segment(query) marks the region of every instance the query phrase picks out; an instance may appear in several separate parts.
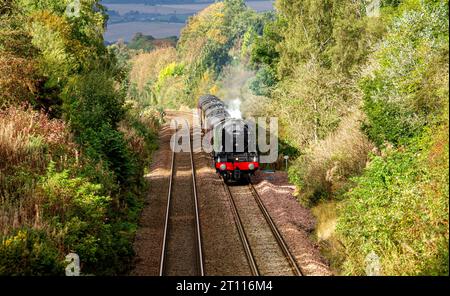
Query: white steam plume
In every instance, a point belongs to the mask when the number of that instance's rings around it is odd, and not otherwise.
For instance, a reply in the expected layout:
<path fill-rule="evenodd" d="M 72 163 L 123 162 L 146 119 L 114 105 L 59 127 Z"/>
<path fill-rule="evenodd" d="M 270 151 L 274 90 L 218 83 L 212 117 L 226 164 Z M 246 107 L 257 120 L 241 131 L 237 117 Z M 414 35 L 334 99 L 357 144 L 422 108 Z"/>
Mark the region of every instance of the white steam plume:
<path fill-rule="evenodd" d="M 249 69 L 240 63 L 237 64 L 229 65 L 224 68 L 220 82 L 220 89 L 218 93 L 218 97 L 221 98 L 228 107 L 228 111 L 232 117 L 240 119 L 248 117 L 264 116 L 265 112 L 264 106 L 267 99 L 266 97 L 254 95 L 249 88 L 249 83 L 255 76 L 255 72 Z"/>
<path fill-rule="evenodd" d="M 227 110 L 232 118 L 241 119 L 242 119 L 242 114 L 240 108 L 242 102 L 241 101 L 239 98 L 235 98 L 237 99 L 234 99 L 226 101 L 227 109 Z"/>

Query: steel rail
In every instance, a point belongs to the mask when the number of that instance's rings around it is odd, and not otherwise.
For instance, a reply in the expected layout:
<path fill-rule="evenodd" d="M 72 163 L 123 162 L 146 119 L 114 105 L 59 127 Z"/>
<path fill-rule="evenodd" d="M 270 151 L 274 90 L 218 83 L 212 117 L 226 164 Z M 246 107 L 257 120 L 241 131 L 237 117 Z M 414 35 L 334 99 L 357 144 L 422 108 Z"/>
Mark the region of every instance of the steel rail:
<path fill-rule="evenodd" d="M 168 229 L 170 211 L 170 207 L 172 194 L 173 172 L 174 172 L 175 152 L 174 147 L 171 147 L 172 152 L 171 165 L 169 182 L 168 193 L 166 208 L 165 218 L 164 229 L 161 252 L 160 263 L 159 275 L 162 276 L 164 275 L 165 260 L 167 239 Z"/>
<path fill-rule="evenodd" d="M 250 180 L 249 183 L 249 187 L 255 200 L 271 230 L 273 234 L 277 241 L 280 248 L 283 252 L 289 263 L 295 275 L 299 276 L 303 275 L 301 270 L 297 264 L 286 243 L 266 208 L 263 203 L 261 198 L 259 194 L 254 187 Z"/>
<path fill-rule="evenodd" d="M 193 196 L 195 216 L 195 226 L 198 264 L 197 268 L 200 276 L 204 276 L 204 269 L 202 249 L 200 224 L 199 209 L 197 191 L 196 184 L 195 169 L 193 157 L 192 144 L 191 137 L 189 137 L 189 143 L 190 155 L 191 167 L 193 190 Z M 161 252 L 160 263 L 159 275 L 163 276 L 165 271 L 166 247 L 167 243 L 170 213 L 171 202 L 172 196 L 172 190 L 174 170 L 175 156 L 175 148 L 171 146 L 172 154 L 169 183 L 168 193 L 165 216 L 164 229 Z"/>
<path fill-rule="evenodd" d="M 246 255 L 247 260 L 253 276 L 258 276 L 260 275 L 254 256 L 253 252 L 248 241 L 248 238 L 246 234 L 239 214 L 232 194 L 227 184 L 223 181 L 225 189 L 228 194 L 229 199 L 231 206 L 232 211 L 239 235 L 241 241 Z"/>
<path fill-rule="evenodd" d="M 193 186 L 195 215 L 196 227 L 197 246 L 198 250 L 198 255 L 197 253 L 198 258 L 199 270 L 200 276 L 204 276 L 204 272 L 203 255 L 202 251 L 201 232 L 200 223 L 199 210 L 199 206 L 197 193 L 196 180 L 195 168 L 193 154 L 193 147 L 191 139 L 189 136 L 190 152 L 191 163 L 192 173 L 192 178 Z"/>

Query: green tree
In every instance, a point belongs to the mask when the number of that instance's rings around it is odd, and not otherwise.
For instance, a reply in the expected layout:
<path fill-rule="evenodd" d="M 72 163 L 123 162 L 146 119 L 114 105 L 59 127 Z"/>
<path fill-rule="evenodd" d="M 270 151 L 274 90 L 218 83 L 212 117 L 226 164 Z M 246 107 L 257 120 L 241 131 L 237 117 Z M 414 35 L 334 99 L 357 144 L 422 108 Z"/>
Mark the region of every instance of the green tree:
<path fill-rule="evenodd" d="M 449 54 L 448 39 L 449 34 L 448 19 L 448 1 L 426 1 L 422 3 L 418 1 L 409 1 L 404 5 L 410 8 L 394 20 L 376 56 L 375 70 L 371 75 L 363 79 L 361 86 L 364 92 L 364 109 L 368 116 L 368 122 L 365 127 L 366 132 L 373 141 L 379 145 L 388 142 L 395 144 L 405 143 L 410 138 L 420 133 L 424 127 L 438 120 L 440 112 L 448 102 L 448 58 Z"/>

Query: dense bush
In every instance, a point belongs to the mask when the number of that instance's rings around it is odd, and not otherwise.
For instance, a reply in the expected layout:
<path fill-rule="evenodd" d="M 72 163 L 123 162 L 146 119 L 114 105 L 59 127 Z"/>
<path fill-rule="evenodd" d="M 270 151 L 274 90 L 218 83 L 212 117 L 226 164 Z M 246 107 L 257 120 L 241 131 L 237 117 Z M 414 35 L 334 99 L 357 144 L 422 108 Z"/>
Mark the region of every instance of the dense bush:
<path fill-rule="evenodd" d="M 123 87 L 127 72 L 119 51 L 108 51 L 103 44 L 102 34 L 106 18 L 103 7 L 96 0 L 82 1 L 79 17 L 65 15 L 66 2 L 51 0 L 41 1 L 15 0 L 6 8 L 0 4 L 0 138 L 0 275 L 63 274 L 65 257 L 70 250 L 79 254 L 83 273 L 102 274 L 125 273 L 133 254 L 132 243 L 142 202 L 140 198 L 147 188 L 143 178 L 144 169 L 155 146 L 155 133 L 159 126 L 159 114 L 150 112 L 144 116 L 129 116 L 132 112 L 125 107 L 125 95 L 129 89 Z M 139 148 L 126 140 L 131 133 L 137 134 L 144 139 L 145 145 Z M 119 125 L 128 125 L 127 131 L 119 131 Z"/>
<path fill-rule="evenodd" d="M 29 228 L 17 229 L 10 237 L 3 239 L 0 243 L 0 275 L 28 276 L 33 275 L 62 275 L 64 270 L 63 260 L 62 260 L 54 242 L 49 239 L 44 231 L 37 230 Z"/>
<path fill-rule="evenodd" d="M 365 77 L 361 85 L 364 92 L 364 109 L 368 117 L 368 122 L 364 128 L 371 139 L 379 145 L 389 142 L 393 144 L 402 144 L 413 136 L 419 134 L 425 126 L 436 121 L 435 114 L 447 103 L 445 99 L 448 95 L 448 33 L 448 5 L 443 1 L 434 2 L 426 0 L 422 5 L 415 1 L 410 1 L 409 9 L 399 17 L 395 19 L 377 53 L 374 68 L 369 76 Z"/>
<path fill-rule="evenodd" d="M 5 6 L 5 12 L 0 13 L 0 107 L 3 108 L 16 104 L 19 102 L 31 102 L 35 100 L 36 96 L 33 92 L 38 86 L 38 79 L 42 77 L 36 74 L 37 62 L 35 58 L 37 54 L 37 50 L 29 41 L 30 35 L 25 28 L 24 17 L 14 16 L 15 8 L 12 1 L 8 1 L 12 3 L 0 3 L 0 7 Z"/>
<path fill-rule="evenodd" d="M 283 41 L 283 37 L 281 35 L 282 30 L 287 24 L 286 20 L 279 16 L 278 16 L 273 20 L 266 20 L 264 25 L 262 34 L 254 41 L 251 47 L 251 57 L 250 61 L 252 64 L 257 66 L 262 65 L 266 65 L 270 67 L 273 72 L 276 72 L 277 64 L 279 61 L 280 54 L 279 52 L 278 45 Z"/>
<path fill-rule="evenodd" d="M 372 150 L 373 146 L 361 130 L 360 127 L 362 116 L 358 110 L 354 113 L 342 120 L 336 132 L 331 134 L 316 144 L 312 145 L 309 151 L 295 160 L 293 164 L 290 168 L 289 176 L 298 186 L 300 202 L 311 207 L 319 202 L 328 199 L 339 198 L 340 194 L 345 193 L 351 185 L 350 178 L 359 175 L 364 169 L 369 158 L 369 152 Z"/>
<path fill-rule="evenodd" d="M 277 115 L 279 115 L 280 127 L 280 136 L 287 139 L 294 144 L 295 147 L 301 150 L 306 150 L 309 145 L 315 144 L 337 129 L 342 118 L 349 116 L 351 112 L 351 107 L 357 104 L 360 99 L 360 95 L 354 84 L 354 80 L 343 75 L 321 67 L 313 62 L 307 64 L 298 66 L 291 70 L 294 73 L 292 77 L 288 77 L 279 82 L 272 92 L 272 100 L 269 109 L 277 110 Z"/>
<path fill-rule="evenodd" d="M 125 140 L 129 145 L 132 152 L 139 158 L 139 167 L 145 170 L 150 164 L 152 152 L 157 148 L 158 138 L 156 132 L 163 123 L 164 121 L 164 112 L 160 109 L 153 107 L 146 107 L 139 110 L 139 108 L 132 108 L 127 112 L 125 120 L 120 122 L 119 129 L 124 135 Z"/>
<path fill-rule="evenodd" d="M 140 166 L 136 177 L 120 189 L 117 183 L 116 173 L 108 169 L 104 161 L 97 161 L 82 153 L 80 148 L 72 141 L 69 130 L 61 120 L 49 120 L 47 115 L 26 109 L 12 107 L 0 112 L 0 195 L 2 199 L 0 206 L 0 227 L 1 231 L 0 270 L 2 275 L 11 274 L 62 274 L 64 256 L 71 251 L 80 254 L 83 273 L 106 274 L 116 274 L 125 270 L 132 254 L 131 243 L 136 227 L 139 211 L 142 205 L 139 196 L 145 188 L 140 180 L 144 168 Z M 141 156 L 131 145 L 127 148 L 141 158 L 144 164 L 148 163 L 151 151 L 155 148 L 154 138 L 148 138 Z M 145 127 L 140 126 L 141 134 L 150 133 Z M 154 114 L 149 113 L 147 121 L 153 120 Z M 160 122 L 153 122 L 153 128 L 157 127 Z M 16 259 L 21 264 L 10 264 Z M 129 143 L 121 143 L 124 147 Z"/>
<path fill-rule="evenodd" d="M 449 273 L 448 256 L 448 241 L 449 237 L 448 218 L 449 205 L 448 170 L 448 131 L 440 130 L 437 139 L 431 139 L 437 134 L 431 133 L 425 139 L 414 139 L 424 144 L 415 144 L 405 149 L 397 150 L 387 150 L 384 157 L 377 156 L 372 159 L 370 165 L 362 176 L 354 180 L 358 185 L 347 193 L 344 201 L 341 205 L 337 231 L 346 248 L 346 257 L 342 268 L 344 273 L 355 275 L 365 273 L 365 257 L 373 250 L 380 258 L 382 273 L 388 275 L 441 275 Z"/>
<path fill-rule="evenodd" d="M 272 69 L 266 66 L 264 66 L 259 69 L 251 83 L 249 87 L 253 92 L 255 95 L 264 96 L 268 96 L 270 93 L 271 89 L 276 83 L 276 79 Z"/>
<path fill-rule="evenodd" d="M 375 65 L 369 77 L 364 78 L 361 85 L 364 92 L 364 109 L 369 119 L 363 128 L 375 143 L 385 148 L 382 156 L 374 157 L 361 177 L 354 179 L 356 186 L 344 195 L 345 199 L 339 207 L 338 234 L 346 248 L 342 271 L 347 274 L 364 274 L 365 257 L 372 251 L 380 256 L 382 273 L 401 275 L 437 275 L 448 274 L 448 241 L 449 237 L 448 220 L 449 201 L 448 172 L 448 4 L 443 1 L 407 1 L 399 6 L 399 14 L 395 16 L 382 45 L 375 54 Z"/>

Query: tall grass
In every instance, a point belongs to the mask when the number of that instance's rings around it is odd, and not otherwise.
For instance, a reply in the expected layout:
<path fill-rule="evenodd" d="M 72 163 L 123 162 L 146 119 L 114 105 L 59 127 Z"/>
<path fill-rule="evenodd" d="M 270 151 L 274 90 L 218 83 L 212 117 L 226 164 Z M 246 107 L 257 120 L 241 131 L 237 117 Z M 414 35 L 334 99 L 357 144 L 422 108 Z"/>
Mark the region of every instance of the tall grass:
<path fill-rule="evenodd" d="M 132 68 L 130 74 L 130 81 L 136 84 L 137 88 L 140 92 L 143 92 L 146 84 L 152 81 L 156 81 L 161 70 L 166 67 L 170 63 L 176 61 L 176 49 L 172 47 L 167 47 L 154 50 L 148 53 L 142 53 L 133 58 L 131 62 Z"/>
<path fill-rule="evenodd" d="M 31 111 L 26 107 L 12 107 L 0 112 L 0 168 L 5 170 L 6 166 L 14 166 L 20 164 L 28 164 L 31 168 L 40 170 L 44 169 L 48 161 L 49 154 L 53 154 L 70 153 L 74 152 L 75 147 L 68 132 L 64 123 L 58 119 L 51 120 L 43 113 Z"/>
<path fill-rule="evenodd" d="M 0 112 L 0 233 L 5 235 L 15 228 L 26 226 L 38 228 L 42 228 L 41 201 L 39 196 L 36 192 L 36 185 L 39 180 L 38 176 L 44 174 L 50 160 L 55 160 L 60 167 L 65 166 L 68 158 L 72 158 L 76 155 L 75 144 L 71 141 L 71 137 L 64 123 L 59 120 L 50 120 L 45 114 L 31 110 L 26 107 L 10 107 Z"/>
<path fill-rule="evenodd" d="M 349 182 L 349 178 L 359 174 L 365 167 L 369 157 L 368 154 L 374 147 L 360 129 L 361 121 L 363 117 L 360 111 L 356 111 L 342 120 L 337 130 L 326 138 L 314 145 L 302 156 L 297 160 L 290 170 L 290 177 L 299 187 L 300 196 L 301 202 L 308 205 L 312 205 L 321 199 L 327 199 L 332 198 L 348 188 Z"/>

